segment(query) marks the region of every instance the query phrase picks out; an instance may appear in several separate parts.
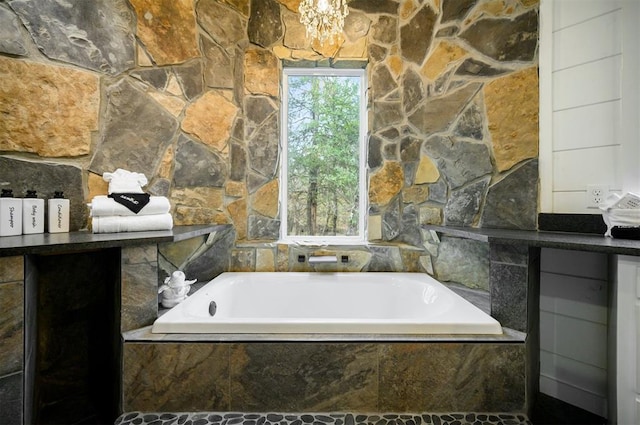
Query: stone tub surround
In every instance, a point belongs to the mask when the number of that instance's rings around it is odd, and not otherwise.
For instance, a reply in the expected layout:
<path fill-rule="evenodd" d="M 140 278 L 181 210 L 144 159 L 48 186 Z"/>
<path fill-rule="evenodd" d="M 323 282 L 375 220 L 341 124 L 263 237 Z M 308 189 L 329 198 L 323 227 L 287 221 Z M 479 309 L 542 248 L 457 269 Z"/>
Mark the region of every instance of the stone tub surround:
<path fill-rule="evenodd" d="M 502 229 L 481 229 L 428 226 L 427 231 L 435 231 L 442 235 L 473 240 L 489 246 L 485 253 L 489 258 L 491 280 L 499 285 L 492 291 L 498 300 L 492 307 L 517 326 L 526 328 L 528 333 L 523 333 L 507 330 L 507 334 L 512 333 L 522 341 L 526 340 L 529 351 L 527 355 L 528 362 L 524 373 L 528 376 L 538 376 L 537 363 L 537 344 L 538 326 L 536 305 L 538 298 L 537 288 L 538 248 L 545 247 L 601 252 L 615 254 L 640 255 L 640 241 L 610 239 L 599 235 L 590 235 L 562 232 L 537 232 Z M 151 334 L 148 327 L 124 334 L 125 345 L 141 343 L 198 344 L 224 343 L 229 344 L 246 344 L 248 340 L 255 340 L 255 335 L 250 336 L 236 335 L 227 336 L 197 335 L 163 335 Z M 304 343 L 306 338 L 325 343 L 346 343 L 353 342 L 353 335 L 337 340 L 333 335 L 325 339 L 320 336 L 302 336 L 297 341 Z M 388 343 L 413 344 L 425 343 L 425 339 L 402 337 Z M 262 336 L 262 343 L 281 343 L 281 337 Z M 360 343 L 372 343 L 380 341 L 361 336 L 354 338 Z M 535 382 L 529 382 L 528 394 L 536 394 Z M 504 293 L 501 288 L 510 290 Z M 512 277 L 508 281 L 505 276 Z"/>
<path fill-rule="evenodd" d="M 433 412 L 478 411 L 527 413 L 527 381 L 532 378 L 526 372 L 527 343 L 421 342 L 389 342 L 381 340 L 369 342 L 337 341 L 203 342 L 125 342 L 123 349 L 123 411 L 240 411 L 245 412 L 268 411 L 299 412 L 348 411 L 379 413 L 392 412 Z"/>
<path fill-rule="evenodd" d="M 350 413 L 327 413 L 317 414 L 279 413 L 206 412 L 176 413 L 130 412 L 120 416 L 114 425 L 235 425 L 301 425 L 305 424 L 326 425 L 469 425 L 527 425 L 532 424 L 525 415 L 520 415 L 504 413 L 480 413 L 470 412 L 406 414 L 388 413 L 377 415 Z"/>
<path fill-rule="evenodd" d="M 535 331 L 530 342 L 527 332 L 536 326 L 529 316 L 533 314 L 526 304 L 530 297 L 535 298 L 529 288 L 529 269 L 524 265 L 536 263 L 529 260 L 529 252 L 508 246 L 491 251 L 486 241 L 471 241 L 471 244 L 455 245 L 460 255 L 475 259 L 484 283 L 477 289 L 461 288 L 464 295 L 490 294 L 491 282 L 503 274 L 490 272 L 494 264 L 521 271 L 516 282 L 500 280 L 496 286 L 504 288 L 488 302 L 490 311 L 504 311 L 505 334 L 497 337 L 477 337 L 357 335 L 188 335 L 152 334 L 147 327 L 123 333 L 123 411 L 213 411 L 326 411 L 326 405 L 341 400 L 345 403 L 333 409 L 356 411 L 419 411 L 488 410 L 527 413 L 530 408 L 538 377 Z M 419 251 L 409 246 L 399 248 L 394 246 L 342 247 L 338 249 L 302 246 L 260 245 L 256 247 L 248 244 L 231 250 L 231 270 L 238 270 L 238 258 L 258 264 L 261 258 L 282 271 L 375 271 L 393 269 L 404 259 L 413 259 L 407 264 L 417 264 L 421 257 Z M 254 371 L 271 371 L 267 377 L 280 385 L 281 376 L 296 374 L 287 371 L 290 367 L 312 374 L 291 384 L 298 390 L 287 390 L 284 399 L 269 399 L 270 384 L 250 375 Z M 438 364 L 450 358 L 460 362 L 434 375 L 420 371 L 439 369 L 436 364 L 423 364 L 416 360 L 417 370 L 382 358 L 396 350 L 418 351 L 417 358 L 436 359 Z M 498 373 L 485 375 L 474 368 L 475 377 L 467 376 L 471 386 L 461 385 L 457 398 L 448 393 L 450 383 L 462 379 L 463 365 L 487 363 L 485 356 L 494 359 L 486 364 L 489 371 L 494 360 L 506 367 Z M 311 266 L 297 261 L 298 255 L 348 255 L 351 260 L 347 264 Z M 365 377 L 373 370 L 378 376 L 387 372 L 393 389 L 385 394 L 374 381 L 352 384 L 353 375 Z M 498 398 L 491 400 L 476 400 L 477 404 L 460 406 L 441 400 L 474 399 L 461 394 L 485 393 L 487 387 Z M 425 385 L 424 394 L 428 393 L 443 404 L 425 405 L 425 399 L 392 379 L 399 377 L 417 388 Z M 365 350 L 370 361 L 363 364 L 342 364 L 350 358 L 342 355 L 349 350 Z M 522 299 L 511 305 L 508 290 L 514 282 Z M 399 394 L 409 405 L 393 404 L 392 394 Z M 292 356 L 304 345 L 307 355 L 297 361 Z M 292 397 L 301 393 L 316 394 L 314 400 Z M 184 381 L 186 386 L 178 391 L 168 382 Z M 308 382 L 316 383 L 329 392 L 304 387 Z M 164 255 L 181 258 L 179 246 L 175 251 Z M 231 382 L 231 387 L 220 388 L 219 382 Z M 361 390 L 354 395 L 349 392 L 353 385 Z M 493 382 L 498 377 L 509 377 L 508 381 Z M 388 369 L 377 369 L 382 361 Z M 305 363 L 307 359 L 316 359 L 317 363 Z M 185 240 L 183 249 L 192 250 Z M 338 353 L 329 359 L 326 353 Z M 286 405 L 287 400 L 299 404 Z M 405 358 L 405 354 L 390 357 Z M 439 350 L 448 350 L 446 356 Z M 509 325 L 522 331 L 509 329 Z"/>
<path fill-rule="evenodd" d="M 525 413 L 529 411 L 537 377 L 536 361 L 531 359 L 537 351 L 530 344 L 526 333 L 504 328 L 504 334 L 497 336 L 397 335 L 328 335 L 152 334 L 149 326 L 123 333 L 123 410 L 159 411 L 210 410 L 223 411 L 326 411 L 328 404 L 338 410 L 378 412 L 391 411 L 505 411 Z M 282 388 L 282 398 L 271 396 L 273 385 Z M 488 394 L 494 398 L 488 399 L 463 394 Z M 529 320 L 517 318 L 513 323 L 528 324 Z M 452 403 L 451 399 L 466 401 L 463 405 Z M 380 383 L 382 378 L 387 379 L 384 392 Z M 451 390 L 451 382 L 459 382 L 457 389 Z M 177 380 L 186 384 L 176 390 Z M 230 383 L 231 387 L 219 386 L 220 382 Z M 509 264 L 508 258 L 499 258 L 505 263 Z M 431 406 L 428 400 L 437 400 Z"/>

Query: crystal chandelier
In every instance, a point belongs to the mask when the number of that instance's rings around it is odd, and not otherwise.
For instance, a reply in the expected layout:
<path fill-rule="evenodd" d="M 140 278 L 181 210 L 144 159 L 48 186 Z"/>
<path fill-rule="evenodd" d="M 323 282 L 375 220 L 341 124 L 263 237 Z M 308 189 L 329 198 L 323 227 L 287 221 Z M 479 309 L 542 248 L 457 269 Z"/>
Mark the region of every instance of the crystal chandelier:
<path fill-rule="evenodd" d="M 342 32 L 345 18 L 348 14 L 347 0 L 302 0 L 299 7 L 300 17 L 300 21 L 306 28 L 307 36 L 317 39 L 322 45 L 328 39 L 333 39 Z"/>

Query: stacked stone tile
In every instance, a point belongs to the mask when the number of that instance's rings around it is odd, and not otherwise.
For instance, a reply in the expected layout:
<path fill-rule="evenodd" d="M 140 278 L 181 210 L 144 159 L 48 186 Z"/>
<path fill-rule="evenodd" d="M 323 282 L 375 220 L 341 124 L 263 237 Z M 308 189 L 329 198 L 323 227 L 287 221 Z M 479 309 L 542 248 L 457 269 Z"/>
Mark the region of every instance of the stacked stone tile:
<path fill-rule="evenodd" d="M 350 255 L 349 270 L 427 271 L 444 280 L 448 272 L 438 254 L 442 245 L 420 227 L 426 224 L 534 229 L 536 225 L 538 133 L 538 0 L 352 0 L 344 34 L 335 44 L 320 45 L 307 40 L 297 15 L 298 0 L 98 0 L 90 2 L 71 0 L 72 9 L 57 2 L 10 0 L 0 4 L 0 22 L 3 33 L 0 49 L 0 179 L 21 193 L 38 177 L 36 190 L 46 196 L 63 187 L 72 200 L 72 230 L 87 226 L 86 201 L 106 191 L 101 174 L 119 168 L 138 170 L 149 177 L 151 194 L 170 197 L 176 224 L 233 223 L 235 240 L 230 244 L 231 261 L 223 267 L 238 270 L 288 270 L 300 268 L 294 261 L 299 252 L 314 253 L 314 249 L 277 245 L 281 213 L 278 207 L 279 119 L 279 77 L 282 66 L 367 66 L 369 83 L 369 239 L 374 245 L 359 247 L 335 247 L 330 250 Z M 179 255 L 182 259 L 208 248 L 205 242 Z M 482 248 L 468 247 L 467 258 L 485 255 Z M 167 261 L 164 273 L 174 268 Z"/>

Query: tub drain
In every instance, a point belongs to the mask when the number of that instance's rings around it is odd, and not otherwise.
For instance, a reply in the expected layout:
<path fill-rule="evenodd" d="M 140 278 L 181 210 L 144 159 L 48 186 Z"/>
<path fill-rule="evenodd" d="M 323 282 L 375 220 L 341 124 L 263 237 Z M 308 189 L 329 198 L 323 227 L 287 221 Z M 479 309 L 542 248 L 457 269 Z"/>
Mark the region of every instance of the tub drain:
<path fill-rule="evenodd" d="M 209 305 L 209 312 L 210 316 L 214 316 L 216 313 L 217 309 L 217 305 L 215 301 L 211 301 Z"/>

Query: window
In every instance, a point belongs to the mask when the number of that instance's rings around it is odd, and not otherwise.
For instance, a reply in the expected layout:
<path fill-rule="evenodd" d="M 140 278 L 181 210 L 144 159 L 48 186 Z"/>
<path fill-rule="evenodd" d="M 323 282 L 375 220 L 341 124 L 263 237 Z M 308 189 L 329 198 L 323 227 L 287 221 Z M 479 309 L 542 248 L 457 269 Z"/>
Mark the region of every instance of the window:
<path fill-rule="evenodd" d="M 364 70 L 284 68 L 283 77 L 282 134 L 281 201 L 283 208 L 281 234 L 283 240 L 293 242 L 363 243 L 365 239 L 366 192 L 366 83 Z"/>

